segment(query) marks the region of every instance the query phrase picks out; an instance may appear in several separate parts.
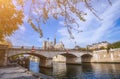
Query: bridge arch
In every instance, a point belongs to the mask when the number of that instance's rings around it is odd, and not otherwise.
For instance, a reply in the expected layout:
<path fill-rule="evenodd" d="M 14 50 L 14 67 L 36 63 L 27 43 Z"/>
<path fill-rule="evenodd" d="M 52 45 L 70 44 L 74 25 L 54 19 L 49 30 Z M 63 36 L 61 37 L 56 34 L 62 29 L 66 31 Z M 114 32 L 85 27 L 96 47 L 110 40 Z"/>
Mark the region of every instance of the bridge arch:
<path fill-rule="evenodd" d="M 27 53 L 21 53 L 9 55 L 8 58 L 10 57 L 19 55 L 24 54 L 25 55 L 26 54 L 35 56 L 41 58 L 48 58 L 44 56 L 39 54 L 34 53 L 30 53 L 26 52 Z"/>
<path fill-rule="evenodd" d="M 66 52 L 61 52 L 53 53 L 55 54 L 51 56 L 54 57 L 60 55 L 67 57 L 77 57 L 79 56 L 74 53 L 68 52 L 64 51 Z"/>
<path fill-rule="evenodd" d="M 9 57 L 22 54 L 26 54 L 35 56 L 39 58 L 39 62 L 41 67 L 46 67 L 51 68 L 52 66 L 52 60 L 51 62 L 52 59 L 47 57 L 40 54 L 28 52 L 24 53 L 21 53 L 9 55 L 8 58 L 9 60 Z"/>
<path fill-rule="evenodd" d="M 19 54 L 13 55 L 8 57 L 8 62 L 11 63 L 16 63 L 25 67 L 29 67 L 30 61 L 40 62 L 41 60 L 42 59 L 46 57 L 30 54 L 28 53 L 21 53 L 23 54 Z"/>
<path fill-rule="evenodd" d="M 75 54 L 69 53 L 62 53 L 60 54 L 59 54 L 53 57 L 53 61 L 61 62 L 65 62 L 67 64 L 71 64 L 76 62 L 76 60 L 77 56 Z"/>
<path fill-rule="evenodd" d="M 21 50 L 15 49 L 17 50 L 9 50 L 7 54 L 7 58 L 8 57 L 21 54 L 28 54 L 33 55 L 38 57 L 47 58 L 45 55 L 38 52 L 33 52 L 30 50 Z"/>
<path fill-rule="evenodd" d="M 81 57 L 81 62 L 84 63 L 90 63 L 93 56 L 90 54 L 83 54 Z"/>
<path fill-rule="evenodd" d="M 73 58 L 74 57 L 78 57 L 74 54 L 70 53 L 63 53 L 59 55 L 62 55 L 69 58 L 72 57 Z"/>

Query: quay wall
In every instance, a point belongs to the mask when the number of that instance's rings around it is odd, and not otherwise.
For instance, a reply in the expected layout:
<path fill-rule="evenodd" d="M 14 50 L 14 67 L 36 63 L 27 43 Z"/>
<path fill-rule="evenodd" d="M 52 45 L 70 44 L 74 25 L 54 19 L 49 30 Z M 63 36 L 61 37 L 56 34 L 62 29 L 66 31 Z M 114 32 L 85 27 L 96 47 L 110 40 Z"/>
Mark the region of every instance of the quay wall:
<path fill-rule="evenodd" d="M 2 46 L 4 45 L 0 45 L 0 66 L 6 66 L 7 64 L 7 52 L 6 54 L 7 50 L 7 45 Z"/>
<path fill-rule="evenodd" d="M 114 49 L 110 49 L 109 51 L 105 50 L 99 50 L 93 51 L 93 56 L 91 60 L 91 62 L 97 62 L 110 63 L 120 63 L 120 48 L 116 48 Z"/>

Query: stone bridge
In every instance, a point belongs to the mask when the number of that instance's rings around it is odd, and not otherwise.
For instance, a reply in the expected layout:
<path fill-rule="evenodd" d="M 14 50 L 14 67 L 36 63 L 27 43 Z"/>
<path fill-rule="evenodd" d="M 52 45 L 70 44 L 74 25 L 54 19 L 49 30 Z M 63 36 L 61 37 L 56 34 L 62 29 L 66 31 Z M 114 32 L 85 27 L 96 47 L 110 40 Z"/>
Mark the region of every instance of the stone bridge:
<path fill-rule="evenodd" d="M 55 56 L 60 55 L 67 56 L 80 57 L 83 55 L 87 54 L 92 55 L 92 53 L 91 52 L 87 52 L 74 50 L 45 50 L 37 49 L 34 51 L 33 51 L 30 49 L 24 49 L 14 48 L 10 48 L 9 50 L 8 48 L 7 55 L 8 57 L 15 56 L 13 55 L 25 54 L 29 54 L 34 55 L 39 57 L 52 58 Z"/>
<path fill-rule="evenodd" d="M 52 67 L 52 64 L 53 60 L 52 62 L 53 57 L 57 56 L 58 55 L 62 55 L 66 57 L 66 63 L 71 64 L 81 64 L 81 62 L 90 62 L 90 58 L 94 55 L 90 52 L 88 52 L 73 50 L 46 50 L 38 49 L 24 48 L 8 48 L 4 47 L 6 48 L 1 48 L 0 50 L 4 50 L 5 53 L 4 58 L 4 62 L 6 60 L 6 62 L 3 63 L 5 64 L 7 61 L 7 57 L 8 59 L 9 57 L 21 54 L 29 54 L 39 57 L 40 59 L 41 66 L 48 67 Z"/>
<path fill-rule="evenodd" d="M 32 49 L 27 49 L 15 48 L 11 48 L 9 49 L 8 49 L 7 53 L 7 57 L 9 57 L 21 54 L 28 54 L 36 56 L 40 58 L 41 67 L 42 66 L 47 67 L 51 67 L 52 65 L 53 60 L 52 62 L 53 57 L 60 55 L 62 55 L 66 57 L 66 63 L 69 64 L 81 64 L 81 62 L 83 62 L 81 58 L 81 57 L 85 55 L 86 57 L 86 62 L 90 62 L 89 56 L 90 57 L 92 57 L 92 53 L 90 52 L 85 52 L 73 50 L 52 50 L 54 51 L 50 50 L 45 50 L 37 49 L 34 51 L 30 50 Z"/>
<path fill-rule="evenodd" d="M 100 63 L 102 62 L 107 63 L 105 62 L 110 63 L 120 63 L 120 48 L 112 49 L 109 50 L 109 53 L 108 51 L 104 49 L 105 50 L 95 50 L 92 52 L 73 50 L 43 50 L 40 48 L 36 48 L 32 49 L 31 47 L 26 48 L 20 47 L 16 47 L 8 48 L 8 47 L 4 45 L 0 45 L 0 66 L 2 66 L 7 65 L 8 61 L 8 59 L 9 57 L 21 54 L 29 54 L 39 57 L 41 65 L 41 66 L 48 67 L 52 67 L 53 63 L 54 56 L 55 57 L 59 56 L 57 55 L 61 55 L 65 57 L 66 57 L 66 63 L 71 64 L 81 64 L 83 62 L 95 62 Z"/>

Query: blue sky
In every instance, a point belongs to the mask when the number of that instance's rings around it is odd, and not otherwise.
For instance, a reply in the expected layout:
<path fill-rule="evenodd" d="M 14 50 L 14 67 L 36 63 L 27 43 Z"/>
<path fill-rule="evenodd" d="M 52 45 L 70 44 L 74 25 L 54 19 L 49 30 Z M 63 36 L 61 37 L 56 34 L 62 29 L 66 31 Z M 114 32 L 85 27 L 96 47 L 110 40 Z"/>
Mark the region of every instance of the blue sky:
<path fill-rule="evenodd" d="M 47 22 L 46 24 L 42 24 L 41 27 L 42 25 L 43 34 L 44 34 L 43 38 L 40 38 L 39 34 L 32 29 L 30 25 L 26 22 L 27 15 L 28 14 L 25 14 L 26 16 L 24 19 L 24 24 L 21 25 L 19 30 L 16 31 L 10 38 L 13 44 L 13 45 L 18 46 L 30 46 L 35 45 L 33 46 L 41 47 L 42 46 L 42 42 L 48 38 L 49 37 L 52 42 L 56 34 L 57 43 L 58 42 L 62 41 L 65 45 L 66 48 L 73 48 L 75 45 L 75 40 L 78 46 L 84 47 L 89 44 L 95 43 L 97 42 L 106 41 L 111 42 L 109 43 L 115 42 L 120 40 L 120 0 L 111 0 L 112 2 L 112 6 L 109 5 L 107 1 L 108 0 L 98 0 L 100 1 L 96 0 L 98 2 L 93 2 L 92 4 L 100 18 L 104 19 L 102 21 L 98 20 L 88 9 L 84 8 L 84 11 L 87 12 L 87 16 L 84 17 L 88 20 L 85 22 L 83 22 L 79 20 L 77 20 L 80 26 L 79 30 L 83 30 L 83 32 L 79 33 L 78 33 L 75 31 L 73 31 L 73 34 L 75 38 L 74 40 L 72 39 L 70 39 L 70 37 L 67 31 L 66 26 L 65 28 L 63 22 L 62 18 L 58 18 L 58 20 L 54 19 L 55 18 L 50 18 Z"/>

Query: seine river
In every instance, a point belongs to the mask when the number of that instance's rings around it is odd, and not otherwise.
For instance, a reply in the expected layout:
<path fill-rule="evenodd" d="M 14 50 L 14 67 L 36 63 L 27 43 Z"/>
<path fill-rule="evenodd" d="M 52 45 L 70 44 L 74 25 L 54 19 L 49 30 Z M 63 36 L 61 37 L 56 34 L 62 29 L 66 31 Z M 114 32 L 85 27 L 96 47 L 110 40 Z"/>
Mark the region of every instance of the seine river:
<path fill-rule="evenodd" d="M 94 63 L 90 63 L 79 65 L 67 65 L 64 63 L 54 63 L 53 68 L 54 69 L 39 68 L 39 63 L 35 62 L 30 62 L 30 64 L 29 69 L 33 71 L 34 72 L 38 72 L 39 74 L 39 72 L 47 75 L 52 76 L 56 79 L 120 79 L 120 64 L 102 64 Z"/>

